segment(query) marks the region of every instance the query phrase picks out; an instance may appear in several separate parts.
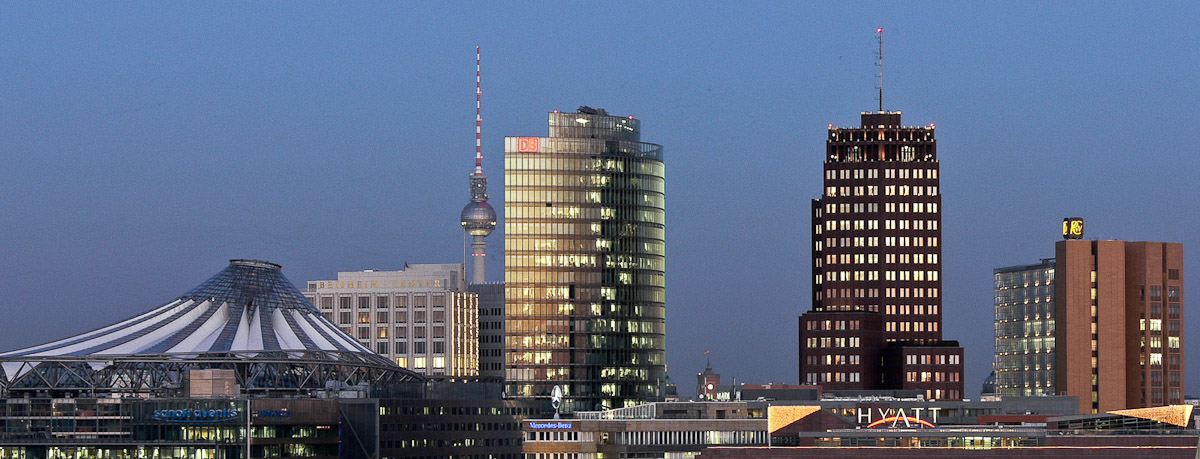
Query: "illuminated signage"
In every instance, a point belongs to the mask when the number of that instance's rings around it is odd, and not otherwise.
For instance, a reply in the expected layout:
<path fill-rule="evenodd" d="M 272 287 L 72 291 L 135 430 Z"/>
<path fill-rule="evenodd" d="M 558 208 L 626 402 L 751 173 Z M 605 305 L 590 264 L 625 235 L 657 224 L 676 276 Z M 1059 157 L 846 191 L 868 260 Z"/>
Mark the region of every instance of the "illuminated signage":
<path fill-rule="evenodd" d="M 893 416 L 875 421 L 865 427 L 872 428 L 880 426 L 890 427 L 892 428 L 899 427 L 900 422 L 903 422 L 903 427 L 922 426 L 932 428 L 936 426 L 928 421 L 917 418 L 904 416 Z"/>
<path fill-rule="evenodd" d="M 283 409 L 265 409 L 255 410 L 254 413 L 255 418 L 262 420 L 277 421 L 286 419 L 291 417 L 291 411 L 285 408 Z"/>
<path fill-rule="evenodd" d="M 517 137 L 517 151 L 521 153 L 535 153 L 540 152 L 540 137 Z"/>
<path fill-rule="evenodd" d="M 530 427 L 534 429 L 568 429 L 572 428 L 572 423 L 566 422 L 553 421 L 549 422 L 530 422 Z"/>
<path fill-rule="evenodd" d="M 191 423 L 189 422 L 214 422 L 234 420 L 239 416 L 239 412 L 235 409 L 166 409 L 162 410 L 155 410 L 153 414 L 153 419 L 162 421 Z"/>
<path fill-rule="evenodd" d="M 317 288 L 323 289 L 346 288 L 381 288 L 426 287 L 440 287 L 440 280 L 408 280 L 376 281 L 317 281 Z"/>
<path fill-rule="evenodd" d="M 1062 229 L 1062 234 L 1064 239 L 1080 239 L 1083 237 L 1084 225 L 1084 219 L 1077 217 L 1063 218 Z"/>
<path fill-rule="evenodd" d="M 914 408 L 857 408 L 857 422 L 869 428 L 884 426 L 892 428 L 899 427 L 935 427 L 938 415 L 942 408 L 938 407 Z M 927 415 L 928 419 L 921 418 L 923 413 Z"/>

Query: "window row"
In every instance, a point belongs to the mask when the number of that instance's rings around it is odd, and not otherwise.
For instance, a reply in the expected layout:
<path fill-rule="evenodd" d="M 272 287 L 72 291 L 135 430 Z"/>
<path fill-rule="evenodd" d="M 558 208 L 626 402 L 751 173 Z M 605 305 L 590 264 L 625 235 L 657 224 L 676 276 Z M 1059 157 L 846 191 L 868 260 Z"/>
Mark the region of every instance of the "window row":
<path fill-rule="evenodd" d="M 422 356 L 417 356 L 412 358 L 406 357 L 395 357 L 394 359 L 397 365 L 401 367 L 417 370 L 422 370 L 427 368 L 438 369 L 446 369 L 446 358 L 441 356 L 430 357 Z M 409 364 L 411 360 L 412 365 Z"/>
<path fill-rule="evenodd" d="M 806 357 L 806 363 L 810 365 L 856 365 L 861 363 L 861 355 L 857 354 L 825 354 L 823 355 L 810 355 Z"/>
<path fill-rule="evenodd" d="M 806 322 L 806 328 L 809 330 L 856 330 L 860 328 L 861 324 L 861 320 L 819 320 L 817 321 L 810 321 Z"/>
<path fill-rule="evenodd" d="M 403 308 L 410 306 L 410 296 L 405 294 L 387 295 L 359 295 L 356 302 L 354 296 L 337 296 L 338 309 L 349 310 L 355 306 L 359 309 L 371 309 L 373 304 L 376 309 Z M 447 295 L 411 295 L 411 306 L 419 308 L 430 307 L 441 308 L 447 306 Z M 316 302 L 322 310 L 330 310 L 334 308 L 335 296 L 321 296 L 315 301 L 313 297 L 307 297 L 310 301 Z"/>
<path fill-rule="evenodd" d="M 885 289 L 887 298 L 926 298 L 924 297 L 934 298 L 938 297 L 938 288 L 911 288 L 907 287 L 901 288 L 890 287 Z M 869 289 L 859 288 L 852 289 L 848 288 L 827 288 L 828 298 L 874 298 L 879 297 L 879 293 L 878 289 L 872 288 Z M 821 284 L 821 277 L 817 276 L 817 283 Z M 936 309 L 931 313 L 936 315 Z M 817 291 L 819 296 L 821 291 Z"/>
<path fill-rule="evenodd" d="M 936 213 L 938 208 L 937 203 L 911 202 L 889 202 L 884 204 L 884 212 L 889 213 Z M 880 210 L 878 203 L 827 203 L 825 206 L 825 214 L 836 214 L 840 213 L 844 214 L 859 213 L 876 213 Z"/>
<path fill-rule="evenodd" d="M 806 346 L 811 349 L 826 348 L 831 348 L 835 347 L 840 348 L 850 347 L 855 348 L 860 347 L 860 337 L 810 337 L 806 339 Z"/>
<path fill-rule="evenodd" d="M 906 380 L 909 382 L 959 382 L 961 379 L 961 375 L 957 372 L 943 372 L 921 371 L 911 371 L 906 373 Z"/>
<path fill-rule="evenodd" d="M 929 305 L 885 305 L 885 314 L 896 314 L 907 315 L 914 314 L 918 315 L 931 314 L 938 314 L 938 305 L 934 304 Z"/>
<path fill-rule="evenodd" d="M 347 335 L 354 336 L 361 340 L 367 340 L 372 338 L 383 339 L 389 338 L 389 331 L 394 330 L 391 338 L 402 339 L 409 338 L 408 328 L 403 326 L 393 328 L 389 327 L 371 327 L 363 326 L 357 327 L 357 332 L 356 334 L 354 328 L 346 326 L 341 328 Z M 428 336 L 437 339 L 446 338 L 446 328 L 441 326 L 436 326 L 429 329 Z M 424 339 L 427 337 L 427 327 L 414 327 L 411 338 Z"/>
<path fill-rule="evenodd" d="M 393 343 L 383 342 L 378 342 L 375 346 L 376 353 L 383 355 L 393 354 L 408 354 L 410 350 L 407 342 L 395 342 L 393 348 Z M 419 341 L 412 344 L 411 352 L 415 354 L 426 354 L 428 349 L 434 354 L 446 354 L 446 342 L 436 342 L 428 343 Z"/>
<path fill-rule="evenodd" d="M 806 382 L 809 384 L 828 383 L 835 382 L 860 382 L 860 373 L 856 372 L 820 372 L 816 373 L 808 373 L 806 376 Z"/>
<path fill-rule="evenodd" d="M 908 354 L 904 356 L 906 365 L 947 365 L 956 365 L 961 363 L 961 356 L 954 354 Z"/>
<path fill-rule="evenodd" d="M 359 312 L 355 315 L 349 311 L 343 311 L 338 313 L 338 319 L 337 323 L 340 325 L 349 325 L 353 323 L 366 324 L 386 324 L 393 323 L 390 319 L 394 318 L 394 323 L 407 323 L 409 318 L 409 311 L 395 311 L 393 314 L 386 311 L 378 311 L 373 315 L 368 312 Z M 414 323 L 426 323 L 428 317 L 430 322 L 439 323 L 446 321 L 446 311 L 442 310 L 432 310 L 428 316 L 426 311 L 412 311 L 412 318 Z M 333 313 L 329 312 L 323 312 L 322 315 L 328 320 L 333 321 Z"/>
<path fill-rule="evenodd" d="M 918 169 L 896 168 L 883 168 L 884 178 L 893 179 L 898 178 L 903 179 L 907 179 L 911 178 L 916 179 L 938 179 L 938 169 Z M 872 169 L 857 168 L 840 170 L 832 169 L 825 170 L 825 179 L 831 180 L 842 179 L 840 180 L 857 179 L 871 179 L 878 178 L 879 174 L 879 169 Z"/>
<path fill-rule="evenodd" d="M 910 321 L 892 322 L 890 321 L 885 323 L 885 332 L 935 332 L 940 330 L 937 322 L 908 322 Z"/>
<path fill-rule="evenodd" d="M 831 248 L 842 247 L 850 248 L 877 247 L 879 244 L 880 237 L 876 236 L 855 236 L 857 237 L 824 238 L 824 246 Z M 924 237 L 896 236 L 888 236 L 883 238 L 885 246 L 900 246 L 904 247 L 913 246 L 921 247 L 922 246 L 937 247 L 939 243 L 937 236 Z M 819 246 L 817 250 L 822 250 Z M 820 234 L 819 230 L 816 234 Z"/>
<path fill-rule="evenodd" d="M 938 253 L 917 253 L 913 254 L 905 253 L 890 253 L 884 255 L 884 262 L 890 264 L 938 264 L 939 258 Z M 879 255 L 874 253 L 868 254 L 859 253 L 857 254 L 850 254 L 827 254 L 825 257 L 826 264 L 877 264 L 879 261 Z"/>
<path fill-rule="evenodd" d="M 885 281 L 939 281 L 939 271 L 935 270 L 903 270 L 899 271 L 892 270 L 888 271 L 883 271 Z M 866 271 L 862 270 L 854 271 L 844 270 L 846 271 L 827 271 L 823 273 L 824 281 L 875 281 L 880 279 L 880 271 Z"/>
<path fill-rule="evenodd" d="M 876 185 L 861 185 L 857 186 L 825 186 L 825 197 L 847 197 L 878 196 L 880 187 Z M 934 186 L 888 185 L 883 186 L 883 195 L 888 196 L 938 196 L 938 187 Z"/>

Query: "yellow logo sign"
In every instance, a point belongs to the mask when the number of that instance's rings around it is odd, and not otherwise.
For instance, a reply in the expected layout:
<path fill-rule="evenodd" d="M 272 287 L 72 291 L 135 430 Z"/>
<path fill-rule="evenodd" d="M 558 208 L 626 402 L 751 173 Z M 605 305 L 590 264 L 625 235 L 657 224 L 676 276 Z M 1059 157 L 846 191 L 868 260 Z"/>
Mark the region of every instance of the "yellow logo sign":
<path fill-rule="evenodd" d="M 1064 239 L 1080 239 L 1083 237 L 1084 225 L 1083 219 L 1078 217 L 1063 218 L 1062 229 L 1062 234 Z"/>

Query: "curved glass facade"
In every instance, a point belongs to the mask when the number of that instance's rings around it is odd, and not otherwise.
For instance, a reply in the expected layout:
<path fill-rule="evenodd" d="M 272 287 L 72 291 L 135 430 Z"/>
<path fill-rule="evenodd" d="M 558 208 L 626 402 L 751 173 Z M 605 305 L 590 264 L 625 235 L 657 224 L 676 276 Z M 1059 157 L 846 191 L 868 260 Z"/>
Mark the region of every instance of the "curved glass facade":
<path fill-rule="evenodd" d="M 579 113 L 549 113 L 549 137 L 505 137 L 505 170 L 506 392 L 515 397 L 550 397 L 554 386 L 562 388 L 565 412 L 629 406 L 659 395 L 665 372 L 665 318 L 664 169 L 661 146 L 640 141 L 640 121 L 582 107 Z"/>

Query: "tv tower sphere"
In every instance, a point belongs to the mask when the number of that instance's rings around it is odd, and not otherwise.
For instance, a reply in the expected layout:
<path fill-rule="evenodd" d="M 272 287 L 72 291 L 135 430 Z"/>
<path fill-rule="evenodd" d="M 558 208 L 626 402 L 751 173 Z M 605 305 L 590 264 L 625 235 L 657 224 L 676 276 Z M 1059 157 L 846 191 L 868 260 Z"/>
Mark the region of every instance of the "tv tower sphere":
<path fill-rule="evenodd" d="M 485 201 L 470 201 L 464 208 L 461 214 L 461 221 L 462 225 L 468 234 L 472 236 L 487 236 L 493 231 L 496 225 L 497 216 L 493 207 Z"/>

